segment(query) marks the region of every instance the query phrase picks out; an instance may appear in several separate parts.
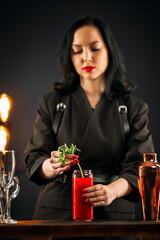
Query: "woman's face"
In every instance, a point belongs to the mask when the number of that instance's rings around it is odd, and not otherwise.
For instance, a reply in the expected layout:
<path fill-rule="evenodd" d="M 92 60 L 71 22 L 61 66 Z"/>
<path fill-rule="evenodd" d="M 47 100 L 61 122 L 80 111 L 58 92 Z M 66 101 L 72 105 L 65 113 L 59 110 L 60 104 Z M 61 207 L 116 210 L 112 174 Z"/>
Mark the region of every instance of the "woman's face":
<path fill-rule="evenodd" d="M 75 31 L 75 33 L 73 39 L 71 53 L 71 59 L 73 63 L 74 67 L 76 71 L 80 76 L 81 81 L 86 79 L 91 80 L 104 78 L 104 75 L 109 63 L 108 51 L 101 34 L 99 30 L 99 29 L 94 26 L 90 25 L 87 25 L 82 27 Z"/>

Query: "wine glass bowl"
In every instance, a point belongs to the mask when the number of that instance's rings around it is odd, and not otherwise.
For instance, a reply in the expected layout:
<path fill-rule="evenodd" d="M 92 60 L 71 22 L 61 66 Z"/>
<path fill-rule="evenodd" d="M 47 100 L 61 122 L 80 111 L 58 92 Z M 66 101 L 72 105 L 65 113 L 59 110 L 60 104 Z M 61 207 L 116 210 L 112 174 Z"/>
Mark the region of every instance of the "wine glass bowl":
<path fill-rule="evenodd" d="M 3 187 L 7 187 L 9 188 L 13 179 L 13 177 L 15 169 L 15 151 L 13 150 L 2 150 L 4 151 L 0 151 L 0 176 L 2 184 Z"/>

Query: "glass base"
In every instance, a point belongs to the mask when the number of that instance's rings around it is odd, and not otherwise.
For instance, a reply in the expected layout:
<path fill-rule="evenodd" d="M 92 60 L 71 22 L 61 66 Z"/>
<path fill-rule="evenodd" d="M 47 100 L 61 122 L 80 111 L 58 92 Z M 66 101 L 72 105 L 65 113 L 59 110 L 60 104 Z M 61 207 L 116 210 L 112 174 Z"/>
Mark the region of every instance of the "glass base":
<path fill-rule="evenodd" d="M 3 219 L 1 222 L 1 223 L 8 224 L 13 224 L 18 223 L 18 221 L 11 218 L 7 219 Z"/>
<path fill-rule="evenodd" d="M 74 221 L 92 221 L 92 219 L 74 219 Z"/>
<path fill-rule="evenodd" d="M 73 218 L 74 221 L 92 221 L 94 219 L 92 218 L 88 218 L 90 219 L 84 218 Z"/>

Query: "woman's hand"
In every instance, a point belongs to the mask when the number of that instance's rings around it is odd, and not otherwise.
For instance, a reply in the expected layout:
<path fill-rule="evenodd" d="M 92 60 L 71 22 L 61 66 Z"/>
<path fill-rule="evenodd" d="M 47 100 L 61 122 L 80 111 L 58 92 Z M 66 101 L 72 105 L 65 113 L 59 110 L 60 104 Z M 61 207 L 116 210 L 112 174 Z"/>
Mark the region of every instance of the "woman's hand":
<path fill-rule="evenodd" d="M 97 184 L 91 187 L 89 187 L 83 190 L 83 193 L 82 198 L 86 201 L 84 202 L 89 203 L 93 206 L 106 206 L 110 204 L 114 199 L 127 195 L 133 191 L 133 186 L 126 180 L 122 178 L 119 178 L 119 179 L 112 183 L 107 185 L 99 184 Z"/>
<path fill-rule="evenodd" d="M 42 178 L 47 179 L 51 179 L 61 174 L 65 171 L 69 170 L 72 165 L 79 163 L 78 157 L 80 156 L 76 155 L 70 154 L 65 154 L 65 156 L 66 162 L 64 166 L 59 160 L 59 156 L 60 152 L 58 151 L 52 151 L 51 154 L 51 158 L 46 159 L 41 166 L 39 170 L 39 173 Z"/>
<path fill-rule="evenodd" d="M 106 206 L 110 204 L 115 198 L 114 192 L 107 186 L 109 185 L 97 184 L 93 186 L 88 188 L 84 189 L 84 194 L 82 196 L 83 199 L 85 199 L 85 202 L 88 203 L 89 203 L 94 206 Z"/>

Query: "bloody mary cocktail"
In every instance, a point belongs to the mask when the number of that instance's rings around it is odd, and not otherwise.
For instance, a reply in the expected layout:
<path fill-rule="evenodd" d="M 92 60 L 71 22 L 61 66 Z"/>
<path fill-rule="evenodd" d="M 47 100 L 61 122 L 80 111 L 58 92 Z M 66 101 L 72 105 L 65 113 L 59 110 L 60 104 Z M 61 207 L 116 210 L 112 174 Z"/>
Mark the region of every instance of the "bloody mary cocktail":
<path fill-rule="evenodd" d="M 82 200 L 82 195 L 83 195 L 82 191 L 86 188 L 92 186 L 93 186 L 93 175 L 91 170 L 83 170 L 84 177 L 82 177 L 80 171 L 78 170 L 74 170 L 73 176 L 72 179 L 72 215 L 74 220 L 79 221 L 91 221 L 93 218 L 93 206 L 91 206 L 88 202 L 87 204 L 83 198 Z"/>

